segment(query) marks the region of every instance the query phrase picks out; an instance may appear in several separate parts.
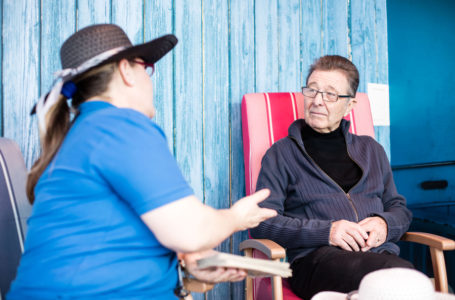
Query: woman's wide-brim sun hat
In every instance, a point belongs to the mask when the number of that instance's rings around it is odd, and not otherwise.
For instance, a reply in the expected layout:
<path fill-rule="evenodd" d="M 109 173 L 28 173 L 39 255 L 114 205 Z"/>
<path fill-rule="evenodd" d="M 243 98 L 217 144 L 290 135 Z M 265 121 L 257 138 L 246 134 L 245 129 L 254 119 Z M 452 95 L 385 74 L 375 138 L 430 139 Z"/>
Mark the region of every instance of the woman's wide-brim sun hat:
<path fill-rule="evenodd" d="M 54 82 L 50 91 L 42 96 L 37 103 L 31 113 L 37 113 L 39 123 L 40 131 L 45 132 L 46 128 L 45 116 L 49 110 L 57 101 L 61 92 L 63 84 L 78 75 L 98 66 L 123 59 L 132 59 L 138 57 L 142 59 L 149 64 L 154 64 L 172 49 L 177 43 L 177 38 L 171 34 L 163 36 L 145 43 L 133 46 L 127 35 L 119 26 L 112 24 L 99 24 L 86 27 L 78 31 L 69 37 L 63 44 L 60 50 L 60 54 L 62 70 L 56 72 Z"/>
<path fill-rule="evenodd" d="M 313 296 L 312 300 L 402 300 L 455 300 L 455 295 L 445 293 L 435 292 L 433 284 L 427 276 L 417 270 L 404 268 L 390 268 L 372 272 L 366 275 L 361 281 L 358 291 L 354 291 L 348 294 L 336 292 L 321 292 Z"/>

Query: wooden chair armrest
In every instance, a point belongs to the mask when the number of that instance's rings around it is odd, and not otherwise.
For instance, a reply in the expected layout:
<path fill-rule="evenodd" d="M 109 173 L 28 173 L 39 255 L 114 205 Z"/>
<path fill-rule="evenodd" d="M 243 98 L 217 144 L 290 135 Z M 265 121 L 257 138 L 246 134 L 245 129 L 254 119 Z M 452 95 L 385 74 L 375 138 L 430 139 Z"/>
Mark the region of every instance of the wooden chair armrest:
<path fill-rule="evenodd" d="M 445 250 L 455 250 L 455 241 L 447 238 L 432 234 L 428 233 L 416 232 L 406 232 L 401 239 L 403 241 L 414 242 L 422 244 L 429 246 L 432 263 L 435 282 L 435 289 L 440 292 L 447 293 L 448 291 L 448 286 L 447 273 L 445 264 L 445 260 L 443 252 Z"/>
<path fill-rule="evenodd" d="M 246 257 L 253 257 L 253 250 L 257 250 L 261 252 L 266 255 L 270 259 L 275 260 L 279 260 L 286 257 L 286 252 L 284 248 L 278 244 L 270 240 L 266 239 L 249 239 L 240 243 L 239 250 L 244 251 Z M 272 276 L 272 284 L 273 300 L 282 300 L 283 298 L 282 281 L 281 277 L 277 276 Z M 253 300 L 253 282 L 251 277 L 247 277 L 246 282 L 246 300 Z"/>
<path fill-rule="evenodd" d="M 416 232 L 408 232 L 403 235 L 401 239 L 402 241 L 415 242 L 421 244 L 427 245 L 427 246 L 441 250 L 455 250 L 455 241 L 444 237 L 428 233 Z"/>
<path fill-rule="evenodd" d="M 249 239 L 240 243 L 239 248 L 241 251 L 249 249 L 254 249 L 260 251 L 266 255 L 270 259 L 274 260 L 284 258 L 286 257 L 286 252 L 284 248 L 278 244 L 270 240 L 266 239 Z"/>

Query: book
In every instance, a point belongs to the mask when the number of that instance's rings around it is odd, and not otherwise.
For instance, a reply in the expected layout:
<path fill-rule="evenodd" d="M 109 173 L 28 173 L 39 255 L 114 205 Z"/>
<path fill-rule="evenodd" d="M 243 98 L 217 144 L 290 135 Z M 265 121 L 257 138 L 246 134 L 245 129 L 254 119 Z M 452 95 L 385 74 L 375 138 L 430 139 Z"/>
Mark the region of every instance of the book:
<path fill-rule="evenodd" d="M 211 256 L 197 260 L 198 267 L 202 269 L 216 267 L 228 267 L 241 269 L 245 270 L 250 277 L 263 277 L 278 276 L 287 278 L 292 276 L 292 271 L 289 266 L 290 263 L 256 258 L 254 258 L 220 252 L 212 256 Z"/>

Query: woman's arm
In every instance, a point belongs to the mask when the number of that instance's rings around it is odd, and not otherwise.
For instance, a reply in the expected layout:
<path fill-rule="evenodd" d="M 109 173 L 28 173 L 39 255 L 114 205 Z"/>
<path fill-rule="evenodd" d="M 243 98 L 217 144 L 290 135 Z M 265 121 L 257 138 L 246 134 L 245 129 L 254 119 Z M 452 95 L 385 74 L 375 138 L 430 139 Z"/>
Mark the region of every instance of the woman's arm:
<path fill-rule="evenodd" d="M 269 196 L 269 190 L 262 190 L 252 195 L 238 200 L 230 209 L 223 209 L 217 210 L 203 204 L 194 196 L 186 197 L 175 201 L 152 210 L 142 215 L 141 218 L 164 246 L 177 252 L 194 252 L 213 248 L 235 232 L 255 227 L 261 222 L 276 215 L 276 211 L 269 209 L 259 207 L 257 204 Z"/>
<path fill-rule="evenodd" d="M 259 206 L 273 209 L 277 211 L 278 215 L 261 223 L 259 226 L 250 231 L 253 238 L 264 238 L 273 240 L 285 248 L 316 247 L 329 244 L 329 235 L 332 223 L 332 220 L 305 219 L 303 216 L 295 217 L 286 216 L 285 211 L 284 204 L 288 196 L 287 193 L 288 187 L 292 181 L 292 175 L 284 158 L 279 151 L 277 144 L 274 144 L 266 153 L 261 163 L 261 169 L 258 177 L 257 188 L 268 188 L 271 192 L 270 196 Z"/>

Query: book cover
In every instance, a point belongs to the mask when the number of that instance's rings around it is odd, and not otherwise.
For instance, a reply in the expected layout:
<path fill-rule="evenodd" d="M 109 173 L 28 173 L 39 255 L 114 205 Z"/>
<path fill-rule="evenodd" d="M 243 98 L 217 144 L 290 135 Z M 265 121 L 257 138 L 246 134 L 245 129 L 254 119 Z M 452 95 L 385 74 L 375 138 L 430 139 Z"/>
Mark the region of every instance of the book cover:
<path fill-rule="evenodd" d="M 219 253 L 212 256 L 197 260 L 197 266 L 201 269 L 215 267 L 228 267 L 242 269 L 246 271 L 250 277 L 263 277 L 278 276 L 286 278 L 292 276 L 292 271 L 289 266 L 289 263 L 248 257 L 225 253 Z"/>

